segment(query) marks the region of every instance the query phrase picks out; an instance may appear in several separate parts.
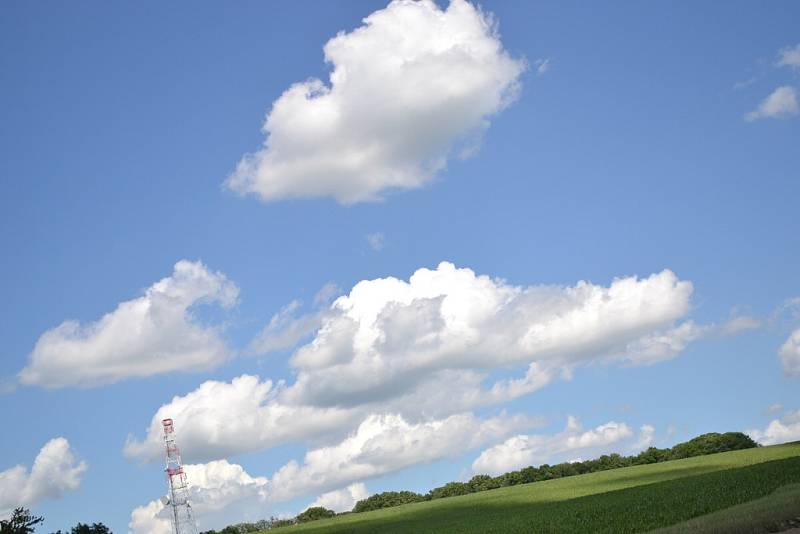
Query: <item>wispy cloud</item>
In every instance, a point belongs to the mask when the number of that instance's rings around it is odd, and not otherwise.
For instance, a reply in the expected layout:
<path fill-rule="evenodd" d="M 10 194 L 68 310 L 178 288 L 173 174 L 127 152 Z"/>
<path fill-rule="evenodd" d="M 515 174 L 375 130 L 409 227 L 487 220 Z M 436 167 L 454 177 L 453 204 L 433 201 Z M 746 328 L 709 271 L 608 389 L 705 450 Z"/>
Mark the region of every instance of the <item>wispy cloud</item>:
<path fill-rule="evenodd" d="M 759 78 L 758 76 L 754 76 L 744 80 L 735 82 L 733 86 L 733 90 L 739 90 L 748 87 L 756 82 Z"/>
<path fill-rule="evenodd" d="M 384 248 L 385 244 L 385 237 L 383 233 L 379 232 L 375 232 L 366 235 L 366 239 L 370 247 L 375 251 L 380 251 Z"/>
<path fill-rule="evenodd" d="M 547 72 L 550 68 L 550 62 L 551 62 L 550 58 L 541 58 L 534 61 L 534 66 L 536 70 L 537 75 L 541 76 Z"/>
<path fill-rule="evenodd" d="M 767 118 L 780 119 L 792 117 L 800 113 L 800 106 L 798 106 L 797 93 L 793 87 L 789 86 L 781 86 L 776 89 L 760 103 L 758 107 L 744 116 L 745 120 L 749 122 Z"/>
<path fill-rule="evenodd" d="M 233 354 L 219 335 L 219 328 L 202 324 L 192 315 L 193 306 L 203 303 L 216 303 L 227 309 L 237 303 L 239 288 L 222 273 L 210 271 L 200 262 L 181 260 L 175 264 L 173 273 L 150 286 L 141 297 L 119 303 L 116 308 L 95 321 L 83 325 L 77 321 L 66 321 L 41 335 L 30 356 L 28 365 L 19 373 L 20 383 L 54 388 L 72 386 L 89 387 L 113 383 L 131 377 L 143 377 L 178 371 L 208 370 L 223 362 Z"/>
<path fill-rule="evenodd" d="M 781 67 L 789 67 L 795 69 L 800 69 L 800 43 L 792 47 L 787 47 L 781 50 L 778 55 L 778 59 L 776 62 L 776 66 Z"/>

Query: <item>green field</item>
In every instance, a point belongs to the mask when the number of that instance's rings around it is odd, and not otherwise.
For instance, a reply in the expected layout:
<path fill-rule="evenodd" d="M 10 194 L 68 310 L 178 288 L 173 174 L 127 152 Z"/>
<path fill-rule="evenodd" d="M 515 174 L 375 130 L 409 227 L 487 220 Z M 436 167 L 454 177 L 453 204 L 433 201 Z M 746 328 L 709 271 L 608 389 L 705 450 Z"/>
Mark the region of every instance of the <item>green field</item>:
<path fill-rule="evenodd" d="M 459 533 L 602 532 L 643 532 L 675 524 L 754 500 L 768 497 L 762 502 L 772 502 L 768 496 L 783 486 L 800 483 L 800 443 L 736 451 L 653 464 L 630 467 L 492 490 L 471 494 L 338 517 L 280 529 L 276 532 L 307 533 Z"/>
<path fill-rule="evenodd" d="M 794 484 L 779 488 L 774 492 L 764 497 L 680 523 L 676 525 L 653 531 L 653 534 L 694 534 L 717 533 L 733 534 L 761 532 L 779 532 L 784 530 L 788 527 L 800 527 L 800 484 Z"/>

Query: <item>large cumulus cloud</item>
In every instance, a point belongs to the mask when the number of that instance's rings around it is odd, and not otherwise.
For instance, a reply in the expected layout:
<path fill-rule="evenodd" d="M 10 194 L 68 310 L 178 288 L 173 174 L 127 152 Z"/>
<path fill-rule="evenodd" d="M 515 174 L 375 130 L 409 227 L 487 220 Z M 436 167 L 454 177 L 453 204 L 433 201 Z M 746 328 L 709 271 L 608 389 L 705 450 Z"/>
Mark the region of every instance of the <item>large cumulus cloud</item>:
<path fill-rule="evenodd" d="M 50 440 L 40 449 L 29 471 L 24 465 L 18 465 L 0 472 L 0 518 L 6 518 L 15 507 L 33 507 L 46 500 L 58 499 L 66 492 L 77 490 L 81 484 L 83 476 L 88 467 L 87 463 L 76 458 L 76 454 L 65 437 L 58 437 Z"/>
<path fill-rule="evenodd" d="M 441 9 L 431 0 L 396 0 L 365 18 L 362 26 L 350 32 L 341 32 L 324 46 L 325 60 L 333 66 L 328 85 L 316 78 L 292 85 L 273 104 L 263 128 L 267 137 L 263 148 L 244 157 L 226 183 L 229 188 L 243 194 L 254 194 L 266 201 L 295 197 L 331 196 L 344 204 L 380 198 L 386 190 L 416 188 L 427 182 L 445 165 L 451 151 L 460 144 L 462 153 L 474 149 L 491 116 L 503 109 L 515 97 L 525 62 L 511 57 L 503 48 L 493 18 L 465 0 L 453 0 L 446 9 Z"/>
<path fill-rule="evenodd" d="M 221 273 L 209 271 L 201 262 L 182 260 L 175 264 L 173 274 L 148 287 L 142 296 L 120 303 L 115 309 L 96 321 L 85 324 L 74 321 L 66 321 L 41 335 L 30 355 L 28 364 L 18 375 L 23 384 L 55 388 L 69 386 L 89 387 L 116 382 L 131 377 L 143 377 L 172 371 L 209 369 L 223 362 L 231 353 L 219 335 L 218 328 L 203 325 L 194 318 L 190 308 L 199 303 L 217 303 L 224 307 L 231 307 L 237 300 L 239 288 Z"/>
<path fill-rule="evenodd" d="M 171 416 L 182 426 L 185 451 L 196 461 L 227 457 L 232 454 L 258 450 L 291 441 L 340 437 L 372 414 L 395 413 L 414 423 L 466 412 L 478 407 L 501 403 L 532 392 L 560 377 L 568 377 L 575 367 L 591 362 L 649 364 L 674 356 L 699 332 L 699 327 L 683 320 L 691 307 L 692 285 L 668 270 L 645 277 L 619 277 L 606 286 L 583 281 L 571 286 L 519 286 L 443 262 L 435 269 L 419 269 L 406 281 L 391 277 L 360 282 L 322 311 L 314 312 L 316 331 L 312 340 L 298 349 L 290 359 L 297 376 L 292 383 L 274 382 L 245 375 L 228 382 L 207 381 L 194 391 L 174 398 L 153 414 L 145 440 L 132 437 L 125 448 L 128 455 L 155 459 L 160 453 L 160 419 Z M 492 377 L 501 370 L 506 377 Z"/>

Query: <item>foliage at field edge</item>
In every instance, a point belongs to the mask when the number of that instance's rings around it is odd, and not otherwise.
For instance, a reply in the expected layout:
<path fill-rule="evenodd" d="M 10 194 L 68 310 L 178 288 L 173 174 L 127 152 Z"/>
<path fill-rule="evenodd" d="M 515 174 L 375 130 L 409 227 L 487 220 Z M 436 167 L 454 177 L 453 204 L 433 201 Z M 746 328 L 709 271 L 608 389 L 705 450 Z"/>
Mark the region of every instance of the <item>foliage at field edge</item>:
<path fill-rule="evenodd" d="M 393 491 L 378 493 L 356 503 L 352 511 L 343 514 L 364 512 L 406 504 L 462 495 L 503 487 L 542 481 L 630 466 L 656 463 L 723 452 L 758 447 L 757 443 L 741 432 L 707 433 L 669 448 L 650 447 L 637 455 L 625 456 L 615 453 L 586 461 L 551 465 L 545 464 L 538 467 L 531 466 L 494 477 L 483 474 L 476 475 L 469 482 L 451 482 L 431 490 L 425 495 L 409 491 Z M 220 531 L 209 530 L 199 534 L 240 534 L 268 530 L 334 516 L 336 512 L 315 506 L 290 519 L 271 518 L 254 523 L 241 523 L 229 526 Z"/>
<path fill-rule="evenodd" d="M 757 443 L 745 434 L 738 432 L 707 433 L 669 448 L 661 449 L 652 446 L 637 455 L 623 456 L 615 453 L 601 456 L 597 459 L 580 462 L 566 462 L 554 465 L 543 464 L 537 468 L 532 466 L 493 477 L 482 474 L 476 475 L 467 482 L 451 482 L 430 491 L 425 495 L 408 492 L 386 492 L 377 494 L 356 503 L 353 512 L 362 512 L 409 503 L 467 494 L 502 487 L 535 482 L 637 465 L 649 464 L 716 453 L 758 447 Z"/>

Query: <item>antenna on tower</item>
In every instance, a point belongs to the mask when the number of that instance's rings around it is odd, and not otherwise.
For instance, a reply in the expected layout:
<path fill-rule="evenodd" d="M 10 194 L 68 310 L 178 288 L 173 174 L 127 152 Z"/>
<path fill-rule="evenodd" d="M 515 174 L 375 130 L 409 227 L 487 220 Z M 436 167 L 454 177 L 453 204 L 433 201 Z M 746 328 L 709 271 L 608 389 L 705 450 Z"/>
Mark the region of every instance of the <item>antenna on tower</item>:
<path fill-rule="evenodd" d="M 180 453 L 175 440 L 175 433 L 172 419 L 167 418 L 162 421 L 166 453 L 165 470 L 167 477 L 169 489 L 168 496 L 162 497 L 162 503 L 166 506 L 171 506 L 173 518 L 173 534 L 198 534 L 188 497 L 188 485 L 186 476 L 183 470 Z"/>

